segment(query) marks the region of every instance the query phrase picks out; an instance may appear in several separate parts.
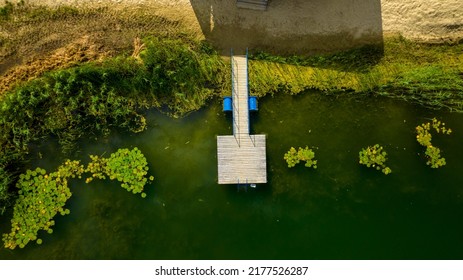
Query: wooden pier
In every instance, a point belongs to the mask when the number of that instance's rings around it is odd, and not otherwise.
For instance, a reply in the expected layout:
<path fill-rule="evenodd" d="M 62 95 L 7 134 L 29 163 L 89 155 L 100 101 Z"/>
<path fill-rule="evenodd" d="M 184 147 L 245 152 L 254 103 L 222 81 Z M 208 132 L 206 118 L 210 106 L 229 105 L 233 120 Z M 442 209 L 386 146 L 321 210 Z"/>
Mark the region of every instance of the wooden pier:
<path fill-rule="evenodd" d="M 221 136 L 217 136 L 218 179 L 218 184 L 255 184 L 267 182 L 266 151 L 266 135 L 250 135 L 249 106 L 247 56 L 235 56 L 231 55 L 232 73 L 233 135 Z"/>

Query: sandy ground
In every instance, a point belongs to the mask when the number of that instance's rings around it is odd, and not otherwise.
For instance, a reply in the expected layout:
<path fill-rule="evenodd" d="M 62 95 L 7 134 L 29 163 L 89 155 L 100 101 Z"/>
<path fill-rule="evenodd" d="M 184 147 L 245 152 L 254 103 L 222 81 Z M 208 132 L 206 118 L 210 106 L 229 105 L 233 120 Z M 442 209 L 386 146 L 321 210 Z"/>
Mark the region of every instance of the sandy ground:
<path fill-rule="evenodd" d="M 0 93 L 4 92 L 19 82 L 28 80 L 38 76 L 47 71 L 58 68 L 68 67 L 80 62 L 99 60 L 125 52 L 130 54 L 133 50 L 133 42 L 135 37 L 144 37 L 149 35 L 174 36 L 182 32 L 195 35 L 199 38 L 203 38 L 193 12 L 185 13 L 185 6 L 174 4 L 170 1 L 156 2 L 151 1 L 150 5 L 144 4 L 140 1 L 135 1 L 117 3 L 117 1 L 61 1 L 60 3 L 76 5 L 80 7 L 86 7 L 84 15 L 59 19 L 35 21 L 31 20 L 23 21 L 19 20 L 0 24 Z M 58 1 L 45 1 L 37 0 L 28 3 L 56 5 Z M 183 1 L 183 5 L 189 5 L 188 1 Z M 101 10 L 97 10 L 98 7 L 106 7 Z"/>
<path fill-rule="evenodd" d="M 298 53 L 305 54 L 336 51 L 370 43 L 381 43 L 386 34 L 401 34 L 405 37 L 416 41 L 437 43 L 446 42 L 457 42 L 463 40 L 463 0 L 441 0 L 437 1 L 421 0 L 408 1 L 396 0 L 270 0 L 267 12 L 238 9 L 234 0 L 26 0 L 27 4 L 55 6 L 65 5 L 84 7 L 88 10 L 104 7 L 103 13 L 99 12 L 84 17 L 44 22 L 32 22 L 18 28 L 4 23 L 0 26 L 0 41 L 5 38 L 11 41 L 9 45 L 0 44 L 0 92 L 3 92 L 17 82 L 33 78 L 48 70 L 69 66 L 74 63 L 91 60 L 97 60 L 123 52 L 131 52 L 134 38 L 154 34 L 165 34 L 184 32 L 194 34 L 198 38 L 205 38 L 226 54 L 233 48 L 240 53 L 246 47 L 284 54 Z"/>
<path fill-rule="evenodd" d="M 385 34 L 400 34 L 409 39 L 425 42 L 455 42 L 463 39 L 463 0 L 441 0 L 437 1 L 419 0 L 410 1 L 396 0 L 270 0 L 267 12 L 238 9 L 234 0 L 26 0 L 27 3 L 52 6 L 69 5 L 79 7 L 111 7 L 112 10 L 133 11 L 148 11 L 182 23 L 190 29 L 202 34 L 219 48 L 224 49 L 247 47 L 279 51 L 283 53 L 308 53 L 330 51 L 349 48 L 367 43 L 380 43 Z"/>
<path fill-rule="evenodd" d="M 463 0 L 441 0 L 437 1 L 421 0 L 408 1 L 400 0 L 382 0 L 383 28 L 385 33 L 399 33 L 409 39 L 418 41 L 436 43 L 461 41 L 463 38 Z"/>
<path fill-rule="evenodd" d="M 207 14 L 208 20 L 213 21 L 216 25 L 221 24 L 225 25 L 230 24 L 237 25 L 245 29 L 260 29 L 265 30 L 267 34 L 286 37 L 320 34 L 347 34 L 356 39 L 378 31 L 386 33 L 399 33 L 410 39 L 430 42 L 457 41 L 463 39 L 463 0 L 441 0 L 437 1 L 421 0 L 408 1 L 398 0 L 329 0 L 317 1 L 295 0 L 270 0 L 269 8 L 265 15 L 251 11 L 237 10 L 234 6 L 235 0 L 29 0 L 30 3 L 43 4 L 51 6 L 64 5 L 83 6 L 108 5 L 124 8 L 136 5 L 146 5 L 155 7 L 165 13 L 189 20 L 190 25 L 195 17 L 201 25 L 201 14 Z"/>

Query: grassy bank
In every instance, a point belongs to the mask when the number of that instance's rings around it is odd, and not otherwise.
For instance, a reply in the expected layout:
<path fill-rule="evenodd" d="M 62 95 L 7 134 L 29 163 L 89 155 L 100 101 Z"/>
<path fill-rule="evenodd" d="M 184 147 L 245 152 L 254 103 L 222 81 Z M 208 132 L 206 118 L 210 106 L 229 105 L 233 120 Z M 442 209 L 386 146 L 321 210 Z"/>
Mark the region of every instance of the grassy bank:
<path fill-rule="evenodd" d="M 71 152 L 75 150 L 75 142 L 82 137 L 108 135 L 112 128 L 120 128 L 135 132 L 142 132 L 146 127 L 146 121 L 140 110 L 156 107 L 173 116 L 179 116 L 203 107 L 209 98 L 220 93 L 224 83 L 225 65 L 221 57 L 205 43 L 189 40 L 174 40 L 149 37 L 138 44 L 136 54 L 132 56 L 122 56 L 99 62 L 86 63 L 76 67 L 50 72 L 39 78 L 23 84 L 4 94 L 0 102 L 0 171 L 6 179 L 0 181 L 0 200 L 7 201 L 10 197 L 8 190 L 17 179 L 20 163 L 27 156 L 30 144 L 50 136 L 58 138 L 64 152 Z"/>
<path fill-rule="evenodd" d="M 258 52 L 251 55 L 250 70 L 251 92 L 258 96 L 282 91 L 291 94 L 298 94 L 307 89 L 315 89 L 331 93 L 336 92 L 369 93 L 404 99 L 435 109 L 446 108 L 452 111 L 463 112 L 463 44 L 451 45 L 430 45 L 414 43 L 399 37 L 385 39 L 383 47 L 369 46 L 325 56 L 301 57 L 280 57 Z"/>
<path fill-rule="evenodd" d="M 141 5 L 127 5 L 123 3 L 114 6 L 84 5 L 82 7 L 62 6 L 55 7 L 39 6 L 33 0 L 25 3 L 13 4 L 0 0 L 0 94 L 12 88 L 17 84 L 41 76 L 45 73 L 53 70 L 72 67 L 90 61 L 100 61 L 123 54 L 128 55 L 132 54 L 134 37 L 144 38 L 151 36 L 168 39 L 183 39 L 187 37 L 198 41 L 202 38 L 197 32 L 194 25 L 190 24 L 191 16 L 182 12 L 180 8 L 174 7 L 168 9 L 160 4 L 156 3 Z"/>
<path fill-rule="evenodd" d="M 13 75 L 7 90 L 0 91 L 0 210 L 5 208 L 14 193 L 11 189 L 21 171 L 21 162 L 27 158 L 30 144 L 50 136 L 58 138 L 64 152 L 74 152 L 76 140 L 85 136 L 108 135 L 111 129 L 120 128 L 135 132 L 144 131 L 146 124 L 142 110 L 155 107 L 173 116 L 180 116 L 200 108 L 213 96 L 230 95 L 230 76 L 229 65 L 208 44 L 198 41 L 195 34 L 183 33 L 179 23 L 148 14 L 137 18 L 126 14 L 122 16 L 96 9 L 82 10 L 66 7 L 55 9 L 7 4 L 0 12 L 2 27 L 11 32 L 24 29 L 31 32 L 18 33 L 17 37 L 0 37 L 0 55 L 14 62 L 14 57 L 35 49 L 34 38 L 55 36 L 62 38 L 79 33 L 94 35 L 98 33 L 91 44 L 102 45 L 93 49 L 103 53 L 105 49 L 111 54 L 87 56 L 87 52 L 77 52 L 68 64 L 51 63 L 49 67 Z M 399 38 L 386 38 L 383 46 L 368 46 L 334 54 L 308 57 L 282 57 L 254 51 L 249 64 L 250 94 L 261 96 L 268 94 L 299 94 L 309 89 L 313 89 L 332 94 L 344 92 L 353 93 L 367 93 L 404 99 L 435 109 L 444 108 L 459 112 L 463 112 L 463 45 L 428 45 L 418 44 Z M 78 27 L 63 31 L 57 31 L 59 24 L 73 24 Z M 146 36 L 142 42 L 136 42 L 133 51 L 133 38 L 140 34 Z M 40 43 L 47 51 L 57 49 L 46 41 Z M 59 38 L 59 46 L 68 42 Z M 22 39 L 27 48 L 19 48 Z M 106 29 L 101 25 L 102 20 L 107 22 Z M 50 30 L 51 34 L 42 34 L 43 30 Z"/>

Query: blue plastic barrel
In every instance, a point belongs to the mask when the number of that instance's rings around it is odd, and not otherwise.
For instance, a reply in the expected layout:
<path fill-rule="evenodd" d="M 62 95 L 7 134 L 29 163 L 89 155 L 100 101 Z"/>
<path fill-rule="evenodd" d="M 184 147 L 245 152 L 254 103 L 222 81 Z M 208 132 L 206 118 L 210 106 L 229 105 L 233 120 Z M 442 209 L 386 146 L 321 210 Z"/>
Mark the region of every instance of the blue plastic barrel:
<path fill-rule="evenodd" d="M 256 111 L 258 110 L 257 97 L 252 96 L 250 97 L 249 98 L 249 110 L 252 111 Z"/>
<path fill-rule="evenodd" d="M 223 110 L 224 112 L 228 112 L 233 110 L 232 107 L 232 98 L 228 96 L 226 97 L 224 97 L 223 102 Z"/>

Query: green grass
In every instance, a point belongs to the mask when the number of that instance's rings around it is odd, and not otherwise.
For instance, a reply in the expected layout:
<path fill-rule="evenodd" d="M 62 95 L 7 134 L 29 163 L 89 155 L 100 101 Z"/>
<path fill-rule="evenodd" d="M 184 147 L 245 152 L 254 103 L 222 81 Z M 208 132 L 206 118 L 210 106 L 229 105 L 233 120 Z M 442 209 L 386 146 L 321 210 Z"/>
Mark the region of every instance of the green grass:
<path fill-rule="evenodd" d="M 51 20 L 64 19 L 77 16 L 87 11 L 77 9 L 77 8 L 69 6 L 60 6 L 54 9 L 50 8 L 46 6 L 36 6 L 26 5 L 25 1 L 20 1 L 15 4 L 9 1 L 5 1 L 4 6 L 0 8 L 0 20 L 10 20 L 12 15 L 18 16 L 24 20 L 37 21 Z"/>
<path fill-rule="evenodd" d="M 15 7 L 12 2 L 6 1 L 4 2 L 4 6 L 0 7 L 0 20 L 8 20 L 10 17 L 15 8 Z"/>
<path fill-rule="evenodd" d="M 64 152 L 71 153 L 76 150 L 75 143 L 81 137 L 95 135 L 107 136 L 112 128 L 120 128 L 135 132 L 143 131 L 146 127 L 146 121 L 141 110 L 156 107 L 173 116 L 180 116 L 203 107 L 209 98 L 222 92 L 221 86 L 224 81 L 225 64 L 220 56 L 204 42 L 174 39 L 145 38 L 144 42 L 146 49 L 140 53 L 140 58 L 122 56 L 102 62 L 92 62 L 68 69 L 49 72 L 42 77 L 23 84 L 4 94 L 0 102 L 0 170 L 4 172 L 19 164 L 27 156 L 30 144 L 45 137 L 54 136 L 58 138 Z M 6 190 L 18 179 L 12 174 L 8 173 L 10 180 L 0 182 L 0 208 L 2 198 L 10 198 Z"/>
<path fill-rule="evenodd" d="M 260 53 L 254 54 L 250 63 L 250 89 L 252 94 L 262 96 L 269 93 L 284 92 L 288 94 L 299 94 L 308 89 L 315 89 L 331 93 L 342 92 L 379 94 L 415 102 L 434 109 L 444 108 L 459 112 L 463 112 L 463 44 L 447 45 L 431 45 L 414 43 L 401 38 L 386 38 L 383 47 L 369 46 L 330 55 L 307 57 L 281 57 Z"/>

